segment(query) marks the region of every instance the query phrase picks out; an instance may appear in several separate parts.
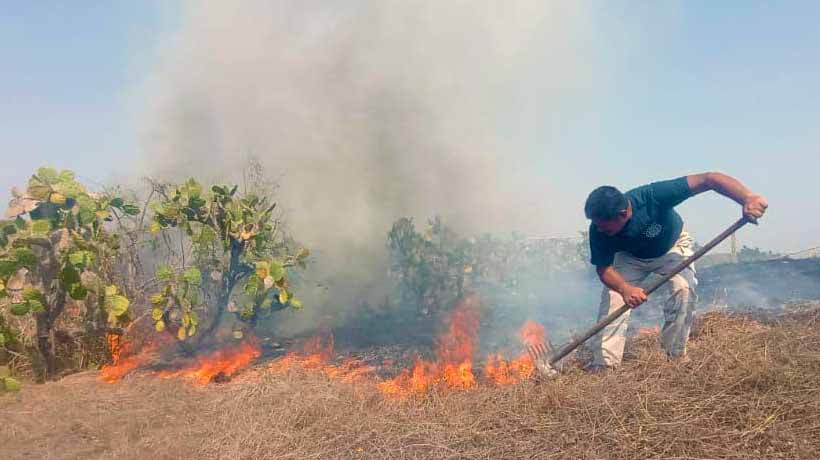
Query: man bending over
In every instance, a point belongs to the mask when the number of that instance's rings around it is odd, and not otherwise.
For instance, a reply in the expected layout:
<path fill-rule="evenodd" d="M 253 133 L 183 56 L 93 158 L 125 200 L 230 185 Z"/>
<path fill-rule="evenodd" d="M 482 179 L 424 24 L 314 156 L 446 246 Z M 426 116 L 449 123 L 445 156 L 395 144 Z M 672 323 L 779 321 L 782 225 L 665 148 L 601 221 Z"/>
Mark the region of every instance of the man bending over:
<path fill-rule="evenodd" d="M 585 205 L 585 216 L 591 220 L 589 235 L 592 262 L 604 286 L 599 313 L 599 320 L 626 303 L 634 309 L 646 301 L 647 296 L 640 284 L 652 273 L 664 275 L 684 259 L 693 254 L 693 241 L 685 229 L 683 220 L 673 207 L 693 196 L 711 189 L 741 204 L 744 217 L 753 222 L 762 217 L 768 206 L 766 199 L 751 192 L 737 180 L 721 173 L 709 172 L 648 184 L 623 193 L 610 186 L 603 186 L 591 191 Z M 669 280 L 670 294 L 663 307 L 665 320 L 661 334 L 662 347 L 670 358 L 684 358 L 694 311 L 694 288 L 696 284 L 694 265 Z M 618 366 L 622 360 L 629 315 L 629 311 L 604 329 L 593 339 L 594 360 L 590 370 L 599 371 Z"/>

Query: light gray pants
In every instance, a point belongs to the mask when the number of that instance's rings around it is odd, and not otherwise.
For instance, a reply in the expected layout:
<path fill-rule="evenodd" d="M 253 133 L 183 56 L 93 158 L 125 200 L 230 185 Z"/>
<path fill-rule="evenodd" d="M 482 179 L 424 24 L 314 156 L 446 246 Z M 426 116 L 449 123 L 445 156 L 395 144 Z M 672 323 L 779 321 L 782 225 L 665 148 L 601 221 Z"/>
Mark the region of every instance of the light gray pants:
<path fill-rule="evenodd" d="M 684 356 L 694 314 L 695 294 L 694 290 L 697 283 L 694 266 L 691 266 L 672 278 L 658 293 L 664 293 L 667 297 L 663 307 L 665 320 L 661 333 L 661 345 L 669 356 Z M 666 255 L 652 259 L 639 259 L 624 251 L 616 253 L 613 266 L 629 284 L 644 286 L 650 274 L 664 275 L 670 271 L 684 259 L 693 254 L 693 242 L 688 233 L 684 230 L 675 244 Z M 616 366 L 620 364 L 623 355 L 630 311 L 628 311 L 593 338 L 591 344 L 594 354 L 593 364 L 599 365 Z M 605 287 L 602 294 L 599 312 L 599 320 L 624 305 L 623 297 L 617 292 Z"/>

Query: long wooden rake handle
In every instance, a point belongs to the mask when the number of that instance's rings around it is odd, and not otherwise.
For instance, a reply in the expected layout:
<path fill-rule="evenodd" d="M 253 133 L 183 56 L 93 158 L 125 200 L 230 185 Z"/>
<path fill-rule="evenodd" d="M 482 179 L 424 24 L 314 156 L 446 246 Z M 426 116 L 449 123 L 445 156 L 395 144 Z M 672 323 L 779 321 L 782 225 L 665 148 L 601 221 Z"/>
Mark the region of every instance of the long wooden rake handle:
<path fill-rule="evenodd" d="M 644 290 L 647 295 L 651 294 L 676 275 L 682 271 L 749 222 L 744 216 L 688 258 L 679 263 L 675 268 Z M 549 364 L 553 365 L 562 359 L 578 347 L 618 318 L 631 308 L 625 304 L 618 309 L 612 312 L 589 329 L 582 335 L 562 347 L 553 355 L 549 359 Z"/>

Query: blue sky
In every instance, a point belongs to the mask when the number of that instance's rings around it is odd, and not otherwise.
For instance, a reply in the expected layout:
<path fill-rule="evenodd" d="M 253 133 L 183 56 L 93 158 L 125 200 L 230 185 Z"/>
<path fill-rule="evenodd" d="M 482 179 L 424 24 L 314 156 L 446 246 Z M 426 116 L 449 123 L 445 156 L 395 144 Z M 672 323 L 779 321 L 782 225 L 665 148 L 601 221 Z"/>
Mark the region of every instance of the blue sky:
<path fill-rule="evenodd" d="M 4 209 L 10 187 L 24 184 L 32 170 L 44 164 L 72 168 L 89 181 L 103 182 L 114 173 L 127 173 L 139 149 L 134 122 L 133 91 L 145 76 L 161 30 L 169 27 L 168 19 L 154 2 L 110 1 L 86 1 L 72 2 L 38 1 L 34 2 L 6 2 L 0 20 L 0 53 L 3 69 L 0 73 L 0 159 L 4 160 L 0 174 L 0 196 Z"/>
<path fill-rule="evenodd" d="M 562 189 L 577 201 L 583 200 L 592 183 L 608 183 L 625 189 L 656 178 L 671 178 L 690 172 L 717 170 L 732 174 L 769 199 L 771 207 L 765 226 L 742 230 L 740 242 L 789 251 L 820 244 L 820 204 L 810 191 L 820 169 L 820 29 L 817 25 L 820 9 L 819 2 L 743 2 L 595 2 L 596 52 L 590 59 L 608 60 L 604 109 L 582 111 L 566 121 L 564 133 L 547 132 L 548 137 L 564 137 L 559 144 L 568 158 L 564 164 L 549 157 L 541 167 L 564 179 Z M 716 234 L 737 216 L 737 207 L 721 197 L 702 195 L 682 205 L 681 211 L 700 242 Z M 522 120 L 521 136 L 537 132 L 537 119 L 527 123 Z M 550 144 L 547 139 L 535 139 L 533 143 Z"/>
<path fill-rule="evenodd" d="M 651 180 L 705 170 L 720 170 L 735 175 L 770 199 L 772 209 L 765 225 L 745 232 L 741 241 L 787 252 L 820 244 L 820 206 L 812 188 L 820 170 L 820 67 L 820 2 L 590 2 L 594 31 L 588 59 L 605 63 L 597 92 L 602 102 L 566 115 L 560 131 L 539 130 L 540 114 L 531 112 L 508 116 L 501 127 L 530 151 L 530 166 L 556 178 L 556 188 L 565 192 L 564 199 L 580 200 L 594 186 L 606 182 L 626 188 Z M 99 183 L 134 172 L 140 153 L 138 117 L 142 106 L 138 89 L 151 75 L 154 59 L 180 20 L 176 9 L 167 3 L 153 2 L 65 2 L 8 2 L 0 19 L 0 138 L 0 199 L 5 204 L 10 186 L 23 184 L 32 170 L 42 164 L 73 168 L 89 181 Z M 701 241 L 728 224 L 737 214 L 735 207 L 718 197 L 701 197 L 681 208 Z M 539 161 L 538 151 L 559 147 L 566 161 Z M 567 228 L 584 227 L 581 214 L 556 217 L 569 222 Z"/>

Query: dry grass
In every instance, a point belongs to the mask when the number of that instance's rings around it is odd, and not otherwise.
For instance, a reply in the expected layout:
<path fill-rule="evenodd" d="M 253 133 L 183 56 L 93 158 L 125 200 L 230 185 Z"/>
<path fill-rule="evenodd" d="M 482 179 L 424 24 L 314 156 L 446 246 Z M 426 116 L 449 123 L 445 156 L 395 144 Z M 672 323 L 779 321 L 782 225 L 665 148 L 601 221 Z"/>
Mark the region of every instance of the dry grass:
<path fill-rule="evenodd" d="M 354 386 L 298 371 L 282 376 L 250 373 L 230 384 L 196 388 L 177 382 L 137 376 L 115 385 L 99 384 L 91 372 L 41 386 L 28 385 L 20 395 L 0 399 L 0 458 L 193 458 L 360 459 L 555 458 L 578 459 L 662 458 L 667 459 L 736 458 L 817 459 L 820 448 L 820 314 L 813 312 L 791 317 L 778 324 L 763 325 L 742 316 L 705 315 L 690 346 L 691 364 L 666 363 L 653 337 L 641 337 L 633 345 L 633 357 L 620 371 L 592 376 L 575 369 L 552 381 L 429 395 L 411 401 L 386 401 L 369 385 Z"/>

